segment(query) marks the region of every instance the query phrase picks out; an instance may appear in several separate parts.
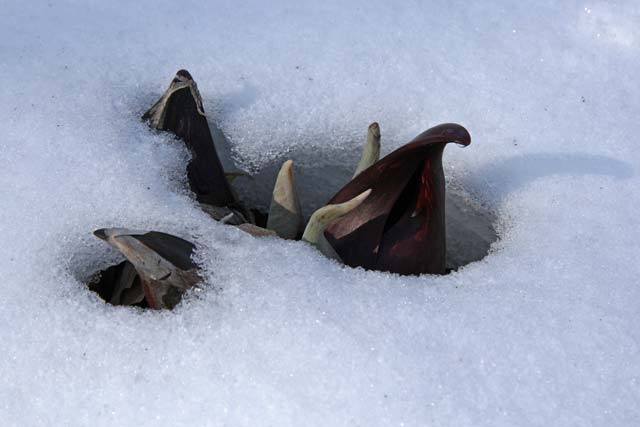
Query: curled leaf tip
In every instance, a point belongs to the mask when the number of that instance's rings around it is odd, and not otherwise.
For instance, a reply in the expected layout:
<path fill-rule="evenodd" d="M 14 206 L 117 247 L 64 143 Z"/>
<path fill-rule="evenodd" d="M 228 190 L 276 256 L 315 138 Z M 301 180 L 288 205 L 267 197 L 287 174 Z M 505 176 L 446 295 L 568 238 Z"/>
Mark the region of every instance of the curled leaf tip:
<path fill-rule="evenodd" d="M 458 124 L 452 123 L 444 123 L 431 128 L 417 136 L 411 143 L 419 142 L 442 143 L 447 143 L 452 142 L 464 146 L 468 146 L 471 142 L 471 137 L 466 128 Z"/>
<path fill-rule="evenodd" d="M 369 125 L 368 130 L 369 134 L 374 137 L 380 137 L 380 128 L 378 122 L 374 122 Z"/>
<path fill-rule="evenodd" d="M 353 177 L 355 178 L 358 175 L 363 171 L 368 168 L 379 160 L 380 150 L 380 139 L 381 137 L 380 128 L 377 122 L 373 122 L 368 128 L 366 143 L 365 143 L 361 157 Z"/>
<path fill-rule="evenodd" d="M 371 193 L 371 189 L 368 189 L 350 200 L 336 204 L 329 204 L 315 211 L 312 215 L 307 225 L 303 234 L 302 240 L 307 242 L 317 247 L 322 253 L 331 258 L 338 258 L 334 251 L 328 250 L 332 246 L 324 244 L 324 232 L 331 222 L 347 214 L 357 208 Z"/>
<path fill-rule="evenodd" d="M 267 229 L 275 231 L 281 237 L 287 239 L 294 239 L 299 236 L 303 225 L 303 221 L 300 203 L 297 193 L 293 171 L 293 164 L 292 160 L 286 160 L 282 166 L 277 177 L 272 196 L 267 224 Z"/>

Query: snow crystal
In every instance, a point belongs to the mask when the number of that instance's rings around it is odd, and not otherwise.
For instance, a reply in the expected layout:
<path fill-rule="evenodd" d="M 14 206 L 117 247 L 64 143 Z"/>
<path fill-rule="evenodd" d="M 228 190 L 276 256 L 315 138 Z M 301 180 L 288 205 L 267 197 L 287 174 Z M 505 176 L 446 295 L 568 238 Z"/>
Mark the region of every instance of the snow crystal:
<path fill-rule="evenodd" d="M 637 137 L 640 133 L 640 35 L 638 2 L 573 1 L 417 2 L 340 1 L 248 2 L 3 2 L 0 32 L 0 69 L 5 77 L 0 88 L 0 185 L 2 189 L 0 265 L 1 417 L 4 425 L 470 425 L 636 425 L 640 419 L 640 268 L 636 262 L 640 236 Z M 488 257 L 446 276 L 405 277 L 342 267 L 301 242 L 254 238 L 213 221 L 197 207 L 185 184 L 186 149 L 168 134 L 150 131 L 138 118 L 159 96 L 179 68 L 188 68 L 198 83 L 211 122 L 229 141 L 221 150 L 226 163 L 257 175 L 242 191 L 261 203 L 280 162 L 291 157 L 306 192 L 302 196 L 306 212 L 336 191 L 355 166 L 368 123 L 380 122 L 385 154 L 440 122 L 459 122 L 469 129 L 474 142 L 466 149 L 450 146 L 444 154 L 449 185 L 492 211 L 500 237 Z M 195 241 L 208 286 L 168 313 L 109 306 L 84 286 L 88 276 L 120 258 L 90 233 L 93 229 L 113 226 L 161 230 Z"/>

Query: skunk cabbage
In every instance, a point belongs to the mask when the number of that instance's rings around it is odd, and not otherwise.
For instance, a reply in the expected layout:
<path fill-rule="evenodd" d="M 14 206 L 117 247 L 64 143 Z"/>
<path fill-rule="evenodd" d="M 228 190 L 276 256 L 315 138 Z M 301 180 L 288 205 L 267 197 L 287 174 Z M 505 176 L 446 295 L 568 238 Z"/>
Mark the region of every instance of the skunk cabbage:
<path fill-rule="evenodd" d="M 178 237 L 157 231 L 135 231 L 118 228 L 100 229 L 93 232 L 95 236 L 105 241 L 121 252 L 133 266 L 139 277 L 146 302 L 153 309 L 172 308 L 180 301 L 184 292 L 198 284 L 201 280 L 197 273 L 197 266 L 191 259 L 194 249 L 193 244 Z M 136 282 L 132 279 L 129 286 L 135 285 Z"/>
<path fill-rule="evenodd" d="M 191 189 L 196 195 L 199 202 L 213 206 L 231 206 L 236 205 L 236 199 L 226 178 L 224 170 L 218 157 L 207 119 L 204 113 L 201 97 L 196 84 L 187 70 L 179 70 L 167 90 L 159 100 L 144 114 L 142 118 L 149 121 L 150 126 L 156 129 L 171 131 L 183 140 L 191 152 L 192 158 L 187 167 L 187 173 Z"/>
<path fill-rule="evenodd" d="M 455 124 L 441 124 L 422 133 L 409 143 L 401 147 L 358 174 L 330 200 L 328 204 L 339 204 L 351 199 L 366 190 L 371 189 L 371 194 L 355 209 L 332 223 L 325 232 L 326 239 L 345 264 L 355 267 L 405 274 L 444 274 L 446 259 L 445 210 L 445 182 L 442 164 L 442 156 L 445 145 L 451 141 L 466 146 L 472 141 L 465 127 Z"/>

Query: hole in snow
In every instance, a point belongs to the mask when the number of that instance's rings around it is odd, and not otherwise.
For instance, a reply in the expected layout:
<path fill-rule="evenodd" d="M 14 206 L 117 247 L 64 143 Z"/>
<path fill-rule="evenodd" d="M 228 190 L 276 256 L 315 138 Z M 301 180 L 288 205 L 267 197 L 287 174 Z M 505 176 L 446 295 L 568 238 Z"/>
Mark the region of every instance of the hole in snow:
<path fill-rule="evenodd" d="M 234 180 L 233 186 L 241 198 L 248 206 L 252 206 L 263 212 L 268 212 L 274 183 L 278 172 L 283 162 L 289 159 L 293 160 L 296 184 L 306 222 L 314 211 L 325 204 L 333 195 L 351 179 L 360 154 L 357 149 L 352 151 L 325 147 L 316 147 L 302 148 L 296 147 L 278 159 L 261 167 L 259 171 L 248 178 Z M 446 201 L 447 271 L 454 271 L 465 265 L 482 259 L 488 254 L 491 244 L 497 240 L 498 236 L 494 226 L 496 217 L 490 210 L 466 194 L 464 189 L 457 188 L 447 183 Z M 216 127 L 211 127 L 220 157 L 226 170 L 236 169 L 229 154 L 230 150 L 230 143 Z M 446 151 L 444 161 L 446 174 Z"/>
<path fill-rule="evenodd" d="M 112 260 L 107 267 L 91 275 L 85 283 L 91 291 L 95 292 L 104 300 L 113 305 L 135 306 L 144 308 L 163 309 L 172 309 L 179 303 L 186 292 L 201 289 L 202 280 L 197 265 L 192 259 L 195 248 L 194 244 L 177 236 L 157 231 L 144 231 L 119 228 L 96 229 L 93 233 L 96 237 L 106 242 L 128 259 L 114 264 Z"/>
<path fill-rule="evenodd" d="M 253 208 L 258 226 L 264 226 L 277 174 L 283 162 L 289 159 L 293 160 L 296 183 L 306 222 L 314 211 L 325 204 L 335 193 L 351 179 L 357 161 L 358 153 L 336 148 L 324 148 L 320 149 L 296 147 L 284 156 L 261 167 L 259 171 L 248 177 L 234 180 L 232 185 L 246 206 Z M 448 182 L 446 196 L 447 271 L 453 271 L 472 262 L 480 260 L 488 254 L 491 244 L 497 240 L 497 234 L 494 228 L 495 216 L 480 203 L 465 195 L 463 190 L 452 186 Z M 149 307 L 144 297 L 139 277 L 133 265 L 127 261 L 121 261 L 95 273 L 85 282 L 90 290 L 97 293 L 106 302 L 116 305 L 131 305 L 145 308 Z M 230 144 L 219 129 L 212 124 L 211 128 L 220 158 L 226 171 L 238 171 L 230 155 Z"/>
<path fill-rule="evenodd" d="M 141 290 L 140 278 L 130 262 L 126 261 L 122 261 L 97 272 L 88 280 L 87 285 L 90 290 L 98 294 L 102 299 L 111 304 L 116 305 L 132 305 L 148 309 L 148 305 Z"/>

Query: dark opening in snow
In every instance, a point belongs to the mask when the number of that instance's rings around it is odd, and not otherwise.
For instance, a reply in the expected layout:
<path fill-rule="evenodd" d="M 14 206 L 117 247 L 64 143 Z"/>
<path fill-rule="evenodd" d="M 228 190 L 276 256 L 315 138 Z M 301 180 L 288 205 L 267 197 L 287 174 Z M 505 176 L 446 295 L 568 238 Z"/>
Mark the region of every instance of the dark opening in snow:
<path fill-rule="evenodd" d="M 325 148 L 310 147 L 304 150 L 296 149 L 260 168 L 258 172 L 248 177 L 236 179 L 233 185 L 243 201 L 261 212 L 268 212 L 274 184 L 279 170 L 283 162 L 289 159 L 293 159 L 296 184 L 306 221 L 315 210 L 322 206 L 346 183 L 351 179 L 359 155 L 358 151 L 333 150 Z M 465 265 L 482 259 L 488 255 L 491 246 L 498 238 L 494 225 L 496 221 L 495 215 L 480 202 L 465 194 L 464 189 L 455 188 L 447 183 L 446 201 L 447 265 L 447 272 L 454 271 Z M 219 130 L 212 126 L 216 144 L 226 171 L 238 169 L 231 160 L 229 153 L 229 142 Z M 446 173 L 446 153 L 445 155 L 445 175 Z"/>

